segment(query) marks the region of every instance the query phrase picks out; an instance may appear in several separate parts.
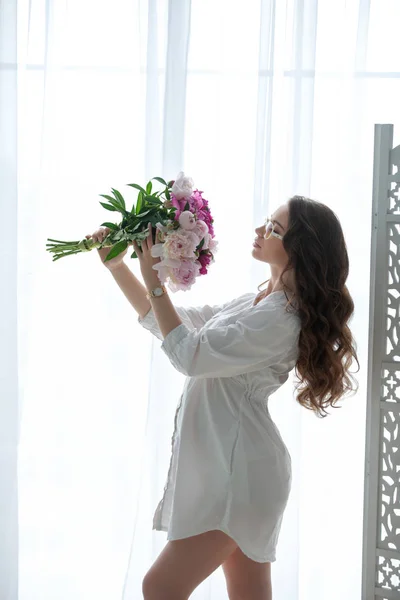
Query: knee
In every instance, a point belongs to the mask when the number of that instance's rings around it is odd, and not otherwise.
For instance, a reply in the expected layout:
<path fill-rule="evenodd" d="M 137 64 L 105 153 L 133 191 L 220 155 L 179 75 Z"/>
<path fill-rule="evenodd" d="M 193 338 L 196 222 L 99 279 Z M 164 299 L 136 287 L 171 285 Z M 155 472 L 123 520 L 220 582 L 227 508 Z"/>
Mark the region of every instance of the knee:
<path fill-rule="evenodd" d="M 144 578 L 142 582 L 142 592 L 144 600 L 156 600 L 161 599 L 162 595 L 162 591 L 152 575 L 148 573 Z"/>
<path fill-rule="evenodd" d="M 153 575 L 147 574 L 144 578 L 142 582 L 142 592 L 144 600 L 156 600 L 161 598 L 161 591 L 158 586 L 156 581 L 155 581 Z"/>

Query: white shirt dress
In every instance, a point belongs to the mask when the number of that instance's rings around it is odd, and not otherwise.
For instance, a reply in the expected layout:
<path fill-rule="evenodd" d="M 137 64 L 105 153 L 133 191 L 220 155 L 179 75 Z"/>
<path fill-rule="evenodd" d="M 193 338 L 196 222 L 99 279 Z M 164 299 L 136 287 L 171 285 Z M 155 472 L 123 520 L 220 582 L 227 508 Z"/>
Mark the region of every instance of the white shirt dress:
<path fill-rule="evenodd" d="M 183 322 L 163 338 L 152 309 L 137 321 L 162 341 L 161 347 L 174 367 L 186 376 L 183 391 L 176 410 L 169 469 L 163 495 L 154 514 L 153 529 L 168 532 L 167 540 L 181 539 L 217 529 L 229 535 L 249 558 L 257 562 L 274 562 L 281 524 L 291 487 L 292 476 L 290 455 L 268 410 L 268 397 L 287 380 L 297 361 L 300 320 L 296 310 L 289 306 L 283 290 L 269 294 L 253 307 L 257 293 L 250 292 L 221 305 L 193 307 L 174 307 Z"/>

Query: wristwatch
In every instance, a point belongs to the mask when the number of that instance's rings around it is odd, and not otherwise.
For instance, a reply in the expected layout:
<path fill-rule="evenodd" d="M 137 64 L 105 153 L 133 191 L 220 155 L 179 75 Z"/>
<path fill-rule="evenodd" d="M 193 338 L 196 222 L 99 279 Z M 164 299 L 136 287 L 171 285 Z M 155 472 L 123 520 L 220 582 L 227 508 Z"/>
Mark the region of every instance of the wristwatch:
<path fill-rule="evenodd" d="M 163 284 L 161 284 L 161 286 L 156 287 L 151 290 L 146 294 L 146 298 L 149 299 L 162 296 L 163 295 L 168 292 L 167 291 L 167 290 Z"/>

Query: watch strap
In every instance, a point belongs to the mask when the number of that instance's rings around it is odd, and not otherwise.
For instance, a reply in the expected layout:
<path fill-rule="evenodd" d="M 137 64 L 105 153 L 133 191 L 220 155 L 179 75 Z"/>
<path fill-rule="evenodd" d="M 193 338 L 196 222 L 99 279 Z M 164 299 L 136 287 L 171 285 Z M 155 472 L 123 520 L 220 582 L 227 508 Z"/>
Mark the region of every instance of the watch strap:
<path fill-rule="evenodd" d="M 162 284 L 158 285 L 160 286 L 157 286 L 151 290 L 150 289 L 146 295 L 146 297 L 147 299 L 156 298 L 163 296 L 167 291 L 166 287 Z M 158 289 L 159 289 L 163 290 L 161 294 L 157 294 L 153 293 Z"/>

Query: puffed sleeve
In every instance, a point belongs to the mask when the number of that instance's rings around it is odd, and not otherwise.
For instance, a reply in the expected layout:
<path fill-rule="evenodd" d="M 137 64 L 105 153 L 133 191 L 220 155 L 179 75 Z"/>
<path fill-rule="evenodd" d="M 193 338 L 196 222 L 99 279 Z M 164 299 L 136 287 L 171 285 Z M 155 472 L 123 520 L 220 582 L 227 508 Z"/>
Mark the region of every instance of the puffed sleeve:
<path fill-rule="evenodd" d="M 186 376 L 197 378 L 230 377 L 259 370 L 277 363 L 297 342 L 299 330 L 298 322 L 280 306 L 268 303 L 261 303 L 238 315 L 236 322 L 232 324 L 205 328 L 198 331 L 189 329 L 182 323 L 167 334 L 160 346 L 175 368 Z"/>
<path fill-rule="evenodd" d="M 174 307 L 180 318 L 189 330 L 190 329 L 200 330 L 208 320 L 233 302 L 237 302 L 246 296 L 252 296 L 252 293 L 247 293 L 234 300 L 231 300 L 221 304 L 211 305 L 207 304 L 203 306 L 189 307 L 174 306 Z M 162 334 L 159 328 L 158 323 L 153 310 L 151 307 L 144 317 L 138 317 L 138 323 L 148 330 L 160 340 L 164 339 Z"/>

